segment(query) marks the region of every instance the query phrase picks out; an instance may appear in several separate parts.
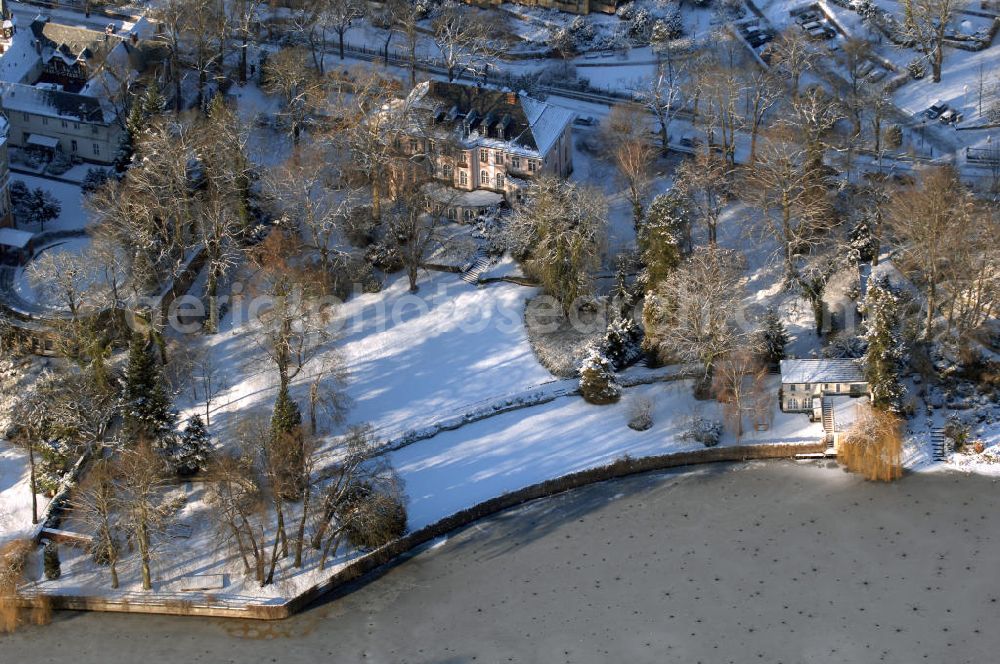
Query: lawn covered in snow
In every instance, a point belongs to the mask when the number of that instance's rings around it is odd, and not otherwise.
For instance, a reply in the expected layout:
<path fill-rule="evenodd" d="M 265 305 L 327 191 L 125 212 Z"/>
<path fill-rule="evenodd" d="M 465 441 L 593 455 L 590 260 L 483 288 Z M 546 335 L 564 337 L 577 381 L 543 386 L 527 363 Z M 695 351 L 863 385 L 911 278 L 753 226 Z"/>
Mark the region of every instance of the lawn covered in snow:
<path fill-rule="evenodd" d="M 32 529 L 31 516 L 31 496 L 29 486 L 29 469 L 27 453 L 13 447 L 7 441 L 0 439 L 0 544 L 10 540 L 28 536 Z M 38 510 L 40 516 L 49 500 L 43 496 L 38 496 Z"/>

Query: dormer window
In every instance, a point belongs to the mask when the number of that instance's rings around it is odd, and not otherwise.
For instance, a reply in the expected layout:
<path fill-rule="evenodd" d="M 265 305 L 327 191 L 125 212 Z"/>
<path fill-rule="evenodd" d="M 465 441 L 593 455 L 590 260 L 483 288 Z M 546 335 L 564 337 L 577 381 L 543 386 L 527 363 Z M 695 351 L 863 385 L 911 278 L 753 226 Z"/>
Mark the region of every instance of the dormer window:
<path fill-rule="evenodd" d="M 532 173 L 536 171 L 537 165 L 537 164 L 535 160 L 528 160 L 528 171 Z"/>
<path fill-rule="evenodd" d="M 518 157 L 512 157 L 511 160 L 511 167 L 514 169 L 520 169 L 520 158 Z"/>

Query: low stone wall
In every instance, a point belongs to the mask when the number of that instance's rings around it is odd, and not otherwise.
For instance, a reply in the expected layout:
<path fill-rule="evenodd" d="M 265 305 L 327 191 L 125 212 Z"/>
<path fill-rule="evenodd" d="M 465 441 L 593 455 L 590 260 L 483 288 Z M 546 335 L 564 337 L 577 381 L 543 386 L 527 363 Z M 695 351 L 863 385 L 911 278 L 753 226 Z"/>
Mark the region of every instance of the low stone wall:
<path fill-rule="evenodd" d="M 98 611 L 274 620 L 287 618 L 323 596 L 347 585 L 431 541 L 481 519 L 537 499 L 548 497 L 596 483 L 637 474 L 699 464 L 767 459 L 793 458 L 797 455 L 823 452 L 827 446 L 822 442 L 725 446 L 640 458 L 625 457 L 609 464 L 538 483 L 488 500 L 439 520 L 352 561 L 321 583 L 308 589 L 293 599 L 273 604 L 246 604 L 239 606 L 229 603 L 171 598 L 162 599 L 151 593 L 148 597 L 135 593 L 135 600 L 76 596 L 44 596 L 53 609 Z M 31 596 L 22 598 L 26 606 L 39 600 Z"/>

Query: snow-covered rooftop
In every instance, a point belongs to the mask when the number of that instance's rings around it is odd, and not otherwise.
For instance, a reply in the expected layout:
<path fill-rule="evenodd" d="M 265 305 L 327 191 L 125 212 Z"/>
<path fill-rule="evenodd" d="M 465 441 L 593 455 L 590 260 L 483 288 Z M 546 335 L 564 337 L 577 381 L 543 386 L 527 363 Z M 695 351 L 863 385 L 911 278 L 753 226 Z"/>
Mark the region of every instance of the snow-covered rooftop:
<path fill-rule="evenodd" d="M 435 81 L 425 81 L 414 88 L 405 101 L 405 106 L 412 109 L 422 109 L 429 117 L 430 130 L 443 126 L 451 130 L 461 130 L 460 141 L 468 147 L 488 147 L 499 148 L 528 157 L 544 158 L 573 120 L 572 112 L 533 98 L 523 92 L 517 93 L 485 87 Z"/>
<path fill-rule="evenodd" d="M 781 361 L 780 366 L 783 384 L 835 383 L 859 383 L 866 382 L 860 363 L 856 360 L 850 359 L 790 359 Z"/>
<path fill-rule="evenodd" d="M 33 233 L 11 228 L 0 228 L 0 247 L 11 247 L 17 249 L 24 249 L 29 243 L 33 237 Z"/>
<path fill-rule="evenodd" d="M 0 81 L 0 94 L 4 108 L 8 110 L 93 123 L 108 124 L 115 119 L 115 111 L 113 107 L 92 96 L 41 88 L 29 85 Z"/>

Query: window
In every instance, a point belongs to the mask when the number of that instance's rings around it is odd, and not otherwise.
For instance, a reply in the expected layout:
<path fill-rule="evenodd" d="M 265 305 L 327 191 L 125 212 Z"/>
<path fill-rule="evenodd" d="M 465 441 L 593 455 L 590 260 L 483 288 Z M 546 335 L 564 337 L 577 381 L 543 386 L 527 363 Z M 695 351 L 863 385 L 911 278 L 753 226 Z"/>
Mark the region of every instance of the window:
<path fill-rule="evenodd" d="M 489 159 L 489 151 L 485 149 L 481 149 L 480 152 L 480 161 L 484 163 L 488 163 Z"/>
<path fill-rule="evenodd" d="M 529 173 L 530 172 L 535 172 L 536 168 L 536 162 L 533 160 L 528 160 L 527 164 Z"/>
<path fill-rule="evenodd" d="M 42 117 L 42 124 L 47 126 L 48 124 L 48 118 L 46 117 Z"/>
<path fill-rule="evenodd" d="M 23 112 L 22 115 L 24 121 L 29 121 L 30 119 L 30 117 L 28 113 L 27 112 Z"/>
<path fill-rule="evenodd" d="M 68 122 L 65 120 L 61 120 L 61 124 L 62 128 L 68 128 Z"/>
<path fill-rule="evenodd" d="M 481 170 L 480 175 L 480 186 L 489 186 L 489 176 L 486 170 Z"/>
<path fill-rule="evenodd" d="M 75 122 L 73 124 L 73 128 L 76 130 L 80 129 L 79 128 L 79 123 Z"/>
<path fill-rule="evenodd" d="M 465 209 L 464 212 L 464 216 L 465 220 L 470 221 L 474 218 L 474 211 L 470 209 Z"/>
<path fill-rule="evenodd" d="M 93 143 L 93 153 L 96 157 L 100 155 L 100 149 L 98 144 L 97 143 Z"/>
<path fill-rule="evenodd" d="M 453 167 L 449 164 L 445 164 L 443 167 L 443 177 L 450 180 L 453 178 Z"/>
<path fill-rule="evenodd" d="M 418 141 L 411 138 L 410 143 L 410 149 L 411 153 L 416 153 L 418 150 Z"/>
<path fill-rule="evenodd" d="M 511 167 L 515 169 L 519 169 L 520 167 L 520 158 L 518 157 L 512 157 L 511 160 Z"/>
<path fill-rule="evenodd" d="M 76 140 L 74 139 L 75 140 L 71 140 L 71 151 L 75 154 L 78 150 L 78 145 Z"/>
<path fill-rule="evenodd" d="M 497 173 L 495 177 L 496 187 L 498 189 L 504 189 L 504 175 L 501 173 Z"/>
<path fill-rule="evenodd" d="M 466 171 L 460 171 L 459 176 L 459 181 L 461 186 L 468 186 L 468 175 Z"/>
<path fill-rule="evenodd" d="M 94 125 L 92 125 L 91 128 L 92 134 L 96 135 L 97 133 L 98 135 L 98 126 Z"/>
<path fill-rule="evenodd" d="M 502 152 L 496 150 L 495 155 L 495 160 L 496 164 L 503 164 L 504 162 L 504 156 Z"/>
<path fill-rule="evenodd" d="M 799 407 L 799 402 L 797 398 L 791 397 L 788 401 L 788 410 L 797 410 Z"/>

